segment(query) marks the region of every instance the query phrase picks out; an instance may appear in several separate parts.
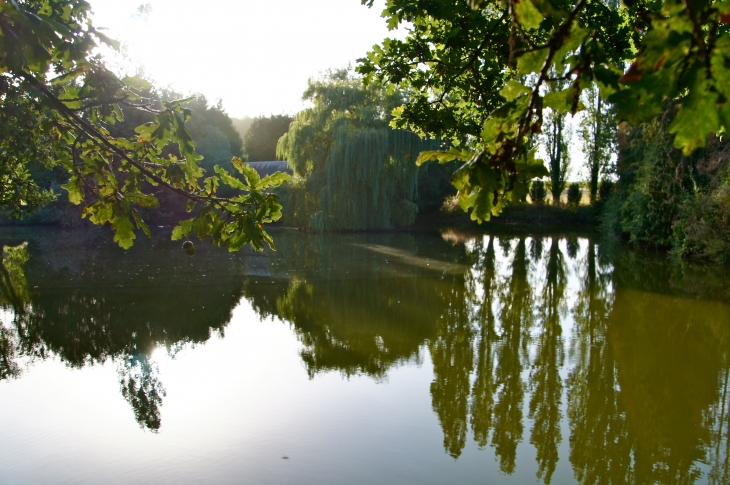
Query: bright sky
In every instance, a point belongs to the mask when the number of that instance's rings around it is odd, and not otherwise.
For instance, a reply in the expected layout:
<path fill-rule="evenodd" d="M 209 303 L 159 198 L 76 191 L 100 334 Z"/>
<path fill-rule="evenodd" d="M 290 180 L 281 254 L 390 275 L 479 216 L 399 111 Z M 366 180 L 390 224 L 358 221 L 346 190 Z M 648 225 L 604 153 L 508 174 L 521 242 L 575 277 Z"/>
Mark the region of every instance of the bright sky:
<path fill-rule="evenodd" d="M 208 0 L 204 2 L 188 0 L 90 0 L 94 14 L 94 26 L 107 28 L 111 36 L 124 44 L 133 73 L 138 66 L 158 85 L 171 87 L 183 93 L 203 93 L 211 102 L 220 99 L 229 115 L 236 117 L 278 114 L 293 114 L 303 108 L 301 96 L 310 78 L 327 69 L 346 67 L 365 55 L 372 45 L 398 33 L 388 31 L 380 14 L 383 2 L 376 2 L 376 7 L 369 9 L 361 5 L 359 0 Z M 144 18 L 137 13 L 138 6 L 147 3 L 151 5 L 152 12 Z"/>

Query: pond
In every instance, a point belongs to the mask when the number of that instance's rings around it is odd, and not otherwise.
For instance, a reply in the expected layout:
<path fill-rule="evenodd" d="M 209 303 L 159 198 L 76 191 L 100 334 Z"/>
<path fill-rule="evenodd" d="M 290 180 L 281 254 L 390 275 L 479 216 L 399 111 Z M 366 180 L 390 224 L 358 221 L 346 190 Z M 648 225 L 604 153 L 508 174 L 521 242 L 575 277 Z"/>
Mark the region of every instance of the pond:
<path fill-rule="evenodd" d="M 729 423 L 730 337 L 730 289 L 723 269 L 674 261 L 661 254 L 629 251 L 616 243 L 568 234 L 538 235 L 508 231 L 470 236 L 456 232 L 316 235 L 280 230 L 274 233 L 278 251 L 229 253 L 200 243 L 192 259 L 165 237 L 141 241 L 129 252 L 117 248 L 105 230 L 34 229 L 2 229 L 3 263 L 0 269 L 0 484 L 75 483 L 435 484 L 452 483 L 730 483 Z"/>

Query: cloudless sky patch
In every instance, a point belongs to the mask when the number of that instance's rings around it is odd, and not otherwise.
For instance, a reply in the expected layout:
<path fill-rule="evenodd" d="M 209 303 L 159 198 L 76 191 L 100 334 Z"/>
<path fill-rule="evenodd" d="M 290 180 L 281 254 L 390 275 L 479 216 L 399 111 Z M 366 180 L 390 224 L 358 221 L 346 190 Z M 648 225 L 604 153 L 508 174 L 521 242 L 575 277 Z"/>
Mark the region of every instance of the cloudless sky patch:
<path fill-rule="evenodd" d="M 225 110 L 234 117 L 295 113 L 303 107 L 301 97 L 308 79 L 327 69 L 346 67 L 386 37 L 395 37 L 399 32 L 389 32 L 380 14 L 384 2 L 376 2 L 376 7 L 369 9 L 361 5 L 359 0 L 208 0 L 204 2 L 183 0 L 90 0 L 94 14 L 94 26 L 107 28 L 110 35 L 124 44 L 127 59 L 123 61 L 128 72 L 134 73 L 138 66 L 158 85 L 171 87 L 183 93 L 202 93 L 211 101 L 222 99 Z M 150 3 L 151 11 L 148 15 L 139 15 L 138 6 Z"/>

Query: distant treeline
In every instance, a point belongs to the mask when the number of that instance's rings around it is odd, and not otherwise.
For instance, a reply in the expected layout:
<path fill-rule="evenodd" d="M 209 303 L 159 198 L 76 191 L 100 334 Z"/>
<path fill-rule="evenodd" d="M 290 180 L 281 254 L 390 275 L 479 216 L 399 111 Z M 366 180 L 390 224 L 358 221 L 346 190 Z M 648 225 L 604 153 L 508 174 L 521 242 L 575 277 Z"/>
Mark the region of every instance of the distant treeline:
<path fill-rule="evenodd" d="M 220 165 L 231 173 L 237 173 L 231 162 L 232 157 L 238 157 L 246 161 L 276 160 L 276 145 L 278 140 L 287 130 L 293 118 L 283 115 L 238 119 L 232 118 L 226 113 L 221 100 L 212 105 L 202 94 L 195 94 L 183 105 L 192 111 L 192 116 L 186 124 L 195 143 L 197 152 L 204 157 L 199 163 L 207 175 L 214 174 L 214 165 Z M 61 187 L 68 182 L 68 173 L 59 166 L 49 170 L 39 154 L 39 159 L 30 164 L 30 171 L 33 181 L 43 189 L 56 193 L 56 200 L 19 220 L 5 214 L 0 219 L 3 224 L 48 224 L 73 225 L 85 224 L 82 218 L 83 207 L 70 204 L 66 191 Z M 137 85 L 146 87 L 140 95 L 148 101 L 150 110 L 138 109 L 128 106 L 121 107 L 124 120 L 104 127 L 114 136 L 128 137 L 134 136 L 136 127 L 154 119 L 153 109 L 160 109 L 165 101 L 181 99 L 183 95 L 170 90 L 156 88 L 140 78 Z M 145 219 L 154 224 L 168 224 L 185 217 L 187 213 L 186 199 L 168 191 L 159 191 L 160 209 L 146 210 Z M 69 150 L 67 146 L 57 145 L 44 157 L 58 158 L 60 150 Z M 6 124 L 0 119 L 0 125 Z"/>

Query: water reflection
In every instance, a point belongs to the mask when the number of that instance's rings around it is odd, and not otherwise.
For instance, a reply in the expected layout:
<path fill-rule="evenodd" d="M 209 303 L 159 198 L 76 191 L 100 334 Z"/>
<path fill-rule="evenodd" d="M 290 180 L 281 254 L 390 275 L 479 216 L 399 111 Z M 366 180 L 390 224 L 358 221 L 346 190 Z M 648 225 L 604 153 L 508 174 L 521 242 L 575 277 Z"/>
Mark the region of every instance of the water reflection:
<path fill-rule="evenodd" d="M 160 408 L 165 392 L 154 362 L 148 357 L 155 348 L 162 346 L 173 354 L 184 346 L 207 341 L 214 332 L 221 334 L 242 294 L 241 276 L 247 269 L 240 259 L 222 258 L 206 252 L 199 261 L 190 262 L 181 257 L 177 246 L 160 241 L 136 251 L 125 253 L 109 244 L 104 234 L 66 232 L 62 239 L 55 233 L 13 246 L 11 240 L 4 245 L 0 277 L 0 304 L 9 314 L 0 327 L 0 378 L 16 378 L 35 360 L 56 357 L 72 369 L 113 360 L 117 363 L 122 395 L 129 403 L 140 426 L 156 432 L 161 424 Z"/>
<path fill-rule="evenodd" d="M 631 253 L 576 237 L 485 236 L 448 248 L 432 240 L 401 235 L 389 238 L 390 252 L 361 251 L 374 244 L 348 244 L 346 237 L 331 246 L 320 242 L 316 264 L 287 260 L 287 250 L 275 255 L 296 272 L 285 296 L 277 300 L 277 314 L 292 324 L 303 345 L 302 356 L 310 375 L 335 370 L 347 376 L 360 372 L 382 380 L 392 366 L 424 358 L 419 352 L 427 351 L 434 368 L 430 402 L 443 430 L 445 452 L 458 459 L 471 436 L 479 447 L 492 447 L 504 474 L 516 471 L 518 445 L 527 440 L 535 449 L 538 480 L 550 484 L 559 459 L 569 460 L 578 483 L 695 483 L 702 477 L 712 483 L 728 483 L 728 331 L 730 327 L 726 284 L 709 268 L 668 261 L 657 255 Z M 570 456 L 559 456 L 562 441 L 568 440 Z M 256 302 L 257 291 L 249 291 L 245 297 Z"/>
<path fill-rule="evenodd" d="M 443 450 L 457 460 L 472 439 L 479 448 L 492 450 L 503 473 L 515 473 L 523 444 L 533 447 L 538 481 L 550 484 L 561 460 L 569 462 L 577 483 L 730 483 L 729 448 L 730 317 L 727 286 L 722 273 L 705 267 L 669 261 L 657 255 L 632 253 L 587 238 L 506 234 L 463 238 L 452 232 L 445 237 L 409 234 L 313 236 L 284 231 L 277 235 L 277 253 L 231 255 L 213 250 L 188 258 L 174 245 L 159 240 L 126 253 L 86 234 L 60 248 L 53 238 L 30 238 L 26 246 L 7 239 L 0 274 L 1 306 L 8 310 L 0 331 L 0 379 L 18 378 L 31 361 L 55 356 L 71 368 L 111 360 L 117 363 L 121 391 L 141 426 L 154 431 L 161 428 L 165 390 L 151 351 L 161 345 L 171 353 L 223 333 L 234 307 L 244 298 L 262 318 L 278 318 L 289 325 L 301 343 L 301 358 L 310 379 L 327 372 L 367 376 L 386 383 L 389 372 L 398 366 L 432 364 L 431 406 L 443 432 Z"/>

